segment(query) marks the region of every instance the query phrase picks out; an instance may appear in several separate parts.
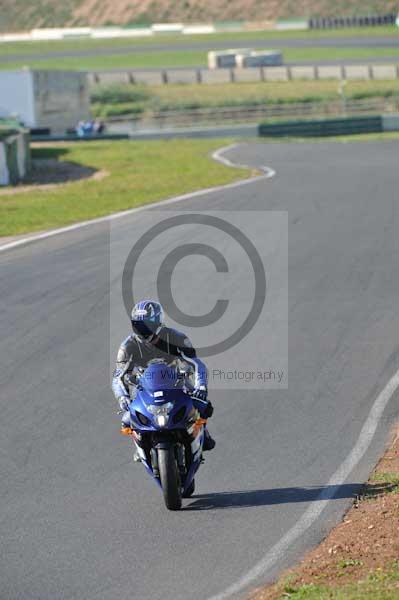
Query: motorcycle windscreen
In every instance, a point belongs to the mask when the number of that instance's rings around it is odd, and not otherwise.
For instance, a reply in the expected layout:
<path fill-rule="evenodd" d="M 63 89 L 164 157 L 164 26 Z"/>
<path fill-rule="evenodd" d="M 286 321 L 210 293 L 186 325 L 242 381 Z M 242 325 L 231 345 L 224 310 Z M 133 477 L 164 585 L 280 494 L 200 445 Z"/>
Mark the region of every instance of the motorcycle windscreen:
<path fill-rule="evenodd" d="M 166 364 L 150 364 L 140 378 L 140 383 L 146 391 L 152 394 L 158 391 L 165 391 L 175 389 L 178 383 L 178 373 L 177 369 Z"/>

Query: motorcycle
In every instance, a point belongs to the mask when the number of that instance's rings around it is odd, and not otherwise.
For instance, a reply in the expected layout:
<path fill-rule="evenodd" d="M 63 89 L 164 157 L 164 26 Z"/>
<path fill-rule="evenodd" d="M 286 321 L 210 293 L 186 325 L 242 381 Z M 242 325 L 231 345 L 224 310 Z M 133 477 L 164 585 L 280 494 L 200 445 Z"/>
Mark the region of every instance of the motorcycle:
<path fill-rule="evenodd" d="M 122 427 L 121 433 L 132 436 L 141 462 L 162 490 L 166 507 L 170 510 L 179 510 L 182 506 L 182 498 L 189 498 L 195 491 L 195 475 L 203 461 L 202 454 L 206 419 L 202 419 L 190 395 L 192 389 L 190 385 L 187 372 L 181 371 L 162 360 L 150 361 L 146 369 L 141 369 L 135 376 L 136 394 L 129 407 L 131 427 Z"/>

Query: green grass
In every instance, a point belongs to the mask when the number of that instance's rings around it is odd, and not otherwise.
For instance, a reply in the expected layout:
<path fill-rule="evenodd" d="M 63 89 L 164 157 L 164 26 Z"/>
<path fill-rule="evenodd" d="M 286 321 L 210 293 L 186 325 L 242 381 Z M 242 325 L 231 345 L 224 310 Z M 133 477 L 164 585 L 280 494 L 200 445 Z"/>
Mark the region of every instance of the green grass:
<path fill-rule="evenodd" d="M 299 61 L 303 60 L 310 61 L 325 60 L 358 59 L 369 59 L 395 56 L 399 56 L 399 48 L 339 48 L 335 47 L 331 48 L 312 48 L 290 48 L 283 50 L 284 59 L 287 61 Z"/>
<path fill-rule="evenodd" d="M 297 587 L 288 583 L 284 586 L 284 590 L 281 596 L 281 600 L 288 598 L 292 600 L 399 600 L 399 563 L 396 562 L 383 572 L 376 571 L 364 580 L 354 584 L 349 584 L 337 587 L 332 587 L 324 585 L 309 584 Z"/>
<path fill-rule="evenodd" d="M 363 566 L 364 563 L 361 560 L 357 559 L 342 559 L 337 565 L 337 569 L 344 570 L 353 567 Z"/>
<path fill-rule="evenodd" d="M 379 494 L 386 493 L 399 492 L 399 473 L 377 472 L 372 476 L 371 481 L 367 486 L 365 492 L 365 498 L 372 498 Z"/>
<path fill-rule="evenodd" d="M 177 85 L 171 84 L 160 86 L 149 86 L 144 88 L 165 104 L 175 105 L 179 103 L 196 102 L 201 105 L 221 105 L 232 100 L 236 103 L 249 102 L 298 102 L 313 99 L 335 98 L 339 97 L 339 82 L 335 80 L 300 80 L 296 81 L 250 82 L 227 84 L 191 84 Z M 345 90 L 346 98 L 353 98 L 377 96 L 387 97 L 399 93 L 399 80 L 379 81 L 348 81 Z"/>
<path fill-rule="evenodd" d="M 132 69 L 137 68 L 162 68 L 207 66 L 207 52 L 203 50 L 185 51 L 181 50 L 140 52 L 136 54 L 133 50 L 124 54 L 119 54 L 67 57 L 54 57 L 42 60 L 35 59 L 34 53 L 31 57 L 11 62 L 0 62 L 0 69 L 13 69 L 25 66 L 40 69 L 65 69 L 80 70 L 84 69 L 91 70 L 99 69 L 110 70 L 120 68 Z M 382 58 L 387 57 L 387 62 L 390 62 L 393 56 L 395 60 L 399 60 L 399 48 L 322 48 L 311 47 L 307 48 L 292 48 L 282 49 L 284 61 L 299 61 L 340 60 L 363 59 L 366 61 L 375 58 Z"/>
<path fill-rule="evenodd" d="M 133 38 L 127 39 L 119 38 L 104 40 L 76 39 L 72 40 L 52 41 L 17 42 L 1 43 L 0 48 L 0 56 L 19 54 L 37 54 L 75 50 L 93 50 L 101 48 L 115 49 L 137 47 L 148 47 L 155 44 L 187 44 L 193 42 L 208 42 L 211 48 L 213 42 L 219 42 L 228 41 L 234 48 L 234 42 L 243 42 L 264 39 L 266 44 L 276 39 L 299 39 L 342 38 L 354 36 L 368 38 L 375 36 L 399 35 L 398 27 L 393 26 L 374 28 L 359 28 L 328 30 L 294 31 L 277 31 L 222 33 L 197 36 L 175 35 L 164 35 L 147 38 Z"/>
<path fill-rule="evenodd" d="M 132 53 L 100 56 L 86 56 L 55 58 L 51 58 L 43 60 L 35 60 L 34 57 L 13 62 L 0 62 L 0 69 L 16 69 L 25 66 L 38 69 L 75 70 L 92 70 L 101 69 L 106 70 L 119 69 L 150 68 L 194 67 L 200 65 L 206 66 L 206 52 L 200 51 L 191 51 L 187 52 L 179 51 L 162 52 Z"/>
<path fill-rule="evenodd" d="M 13 235 L 52 228 L 113 213 L 177 195 L 211 186 L 225 184 L 246 176 L 249 171 L 242 169 L 231 169 L 213 161 L 209 155 L 214 149 L 230 142 L 225 140 L 181 140 L 177 141 L 129 142 L 92 142 L 59 146 L 52 148 L 34 148 L 33 159 L 48 158 L 74 162 L 107 171 L 111 174 L 100 181 L 90 180 L 71 183 L 48 190 L 0 196 L 0 236 Z"/>

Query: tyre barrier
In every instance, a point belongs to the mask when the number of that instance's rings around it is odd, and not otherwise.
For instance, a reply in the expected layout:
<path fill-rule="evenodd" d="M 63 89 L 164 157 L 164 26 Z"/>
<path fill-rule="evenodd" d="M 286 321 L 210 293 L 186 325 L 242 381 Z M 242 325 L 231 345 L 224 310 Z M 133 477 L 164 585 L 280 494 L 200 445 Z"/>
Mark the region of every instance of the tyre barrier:
<path fill-rule="evenodd" d="M 364 116 L 358 117 L 332 119 L 328 119 L 308 121 L 288 121 L 276 123 L 263 123 L 259 125 L 258 132 L 259 136 L 264 137 L 321 137 L 347 135 L 366 133 L 379 133 L 384 131 L 383 124 L 383 118 L 380 116 Z"/>
<path fill-rule="evenodd" d="M 358 16 L 336 17 L 318 17 L 309 19 L 308 25 L 310 29 L 326 29 L 350 27 L 368 27 L 390 25 L 394 25 L 396 20 L 396 14 L 390 13 L 391 14 L 380 15 Z"/>

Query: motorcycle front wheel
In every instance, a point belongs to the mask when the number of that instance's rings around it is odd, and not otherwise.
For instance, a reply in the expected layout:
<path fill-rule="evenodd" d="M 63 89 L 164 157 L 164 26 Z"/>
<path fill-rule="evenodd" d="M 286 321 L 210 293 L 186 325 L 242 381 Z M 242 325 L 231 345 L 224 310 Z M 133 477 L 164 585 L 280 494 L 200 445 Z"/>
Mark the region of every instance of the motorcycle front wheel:
<path fill-rule="evenodd" d="M 195 481 L 194 478 L 190 485 L 186 491 L 183 495 L 184 498 L 188 498 L 191 497 L 195 490 Z"/>
<path fill-rule="evenodd" d="M 182 505 L 182 501 L 180 481 L 180 477 L 174 452 L 174 447 L 158 449 L 158 462 L 160 479 L 165 503 L 166 507 L 170 510 L 179 510 Z"/>

